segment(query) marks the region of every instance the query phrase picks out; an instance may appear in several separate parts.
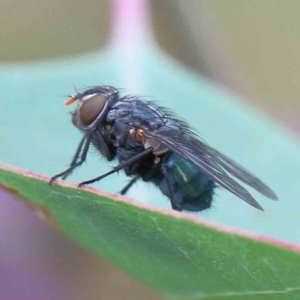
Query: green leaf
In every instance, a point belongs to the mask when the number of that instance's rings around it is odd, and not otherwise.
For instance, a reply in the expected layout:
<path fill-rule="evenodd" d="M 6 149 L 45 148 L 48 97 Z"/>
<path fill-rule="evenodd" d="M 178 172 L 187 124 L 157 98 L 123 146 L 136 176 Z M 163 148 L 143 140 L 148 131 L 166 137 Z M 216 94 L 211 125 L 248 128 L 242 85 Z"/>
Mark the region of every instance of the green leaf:
<path fill-rule="evenodd" d="M 124 198 L 97 191 L 93 188 L 78 189 L 73 185 L 64 183 L 51 187 L 48 183 L 48 178 L 3 166 L 0 170 L 0 184 L 17 192 L 22 199 L 41 216 L 69 237 L 99 255 L 111 261 L 124 270 L 170 299 L 300 299 L 300 279 L 299 275 L 300 261 L 299 248 L 282 244 L 285 248 L 278 244 L 261 241 L 219 228 L 201 220 L 184 214 L 176 213 L 144 206 Z"/>

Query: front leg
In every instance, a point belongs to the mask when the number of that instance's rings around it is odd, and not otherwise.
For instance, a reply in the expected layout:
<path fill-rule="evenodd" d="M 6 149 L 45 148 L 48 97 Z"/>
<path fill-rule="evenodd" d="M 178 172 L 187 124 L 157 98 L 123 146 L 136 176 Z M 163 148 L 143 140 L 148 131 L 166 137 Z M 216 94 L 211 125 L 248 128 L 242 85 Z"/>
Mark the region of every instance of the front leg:
<path fill-rule="evenodd" d="M 56 179 L 60 177 L 65 178 L 72 173 L 72 171 L 83 163 L 86 159 L 88 151 L 91 141 L 92 136 L 92 132 L 91 132 L 83 138 L 77 150 L 69 168 L 62 172 L 52 177 L 49 183 L 51 186 L 55 180 Z M 83 151 L 82 150 L 81 156 L 79 161 L 77 161 L 77 159 L 81 150 L 82 146 L 83 148 L 84 140 L 86 140 Z"/>
<path fill-rule="evenodd" d="M 82 150 L 82 148 L 86 139 L 86 135 L 85 134 L 81 141 L 78 147 L 77 148 L 77 149 L 73 158 L 70 164 L 70 167 L 74 166 L 77 162 L 79 158 L 80 154 Z M 64 181 L 72 172 L 71 170 L 70 172 L 61 177 Z"/>

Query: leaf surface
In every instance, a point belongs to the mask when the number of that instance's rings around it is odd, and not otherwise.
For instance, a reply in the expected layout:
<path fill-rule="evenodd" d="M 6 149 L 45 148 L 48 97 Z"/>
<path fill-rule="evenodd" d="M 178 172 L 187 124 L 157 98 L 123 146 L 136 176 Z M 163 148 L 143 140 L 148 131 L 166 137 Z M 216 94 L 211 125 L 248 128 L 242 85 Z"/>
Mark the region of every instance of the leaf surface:
<path fill-rule="evenodd" d="M 215 226 L 188 215 L 161 210 L 139 204 L 131 200 L 101 192 L 93 188 L 79 189 L 69 184 L 49 186 L 46 178 L 2 165 L 0 172 L 0 184 L 18 193 L 23 200 L 42 217 L 70 238 L 99 255 L 111 261 L 122 269 L 170 299 L 248 299 L 298 299 L 300 295 L 300 280 L 299 275 L 300 261 L 299 248 L 295 246 L 269 242 L 244 236 Z"/>

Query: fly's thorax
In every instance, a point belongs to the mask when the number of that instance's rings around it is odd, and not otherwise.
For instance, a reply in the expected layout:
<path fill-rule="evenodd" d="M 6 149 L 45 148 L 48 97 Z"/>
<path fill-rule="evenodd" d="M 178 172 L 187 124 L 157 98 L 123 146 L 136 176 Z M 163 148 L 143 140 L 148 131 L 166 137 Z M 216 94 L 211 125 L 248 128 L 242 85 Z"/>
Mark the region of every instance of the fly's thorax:
<path fill-rule="evenodd" d="M 133 103 L 127 102 L 122 101 L 122 99 L 116 103 L 111 107 L 107 113 L 106 120 L 107 123 L 112 123 L 116 121 L 117 119 L 121 119 L 127 116 L 129 121 L 129 116 L 133 110 Z M 126 121 L 126 120 L 127 119 L 123 120 Z"/>
<path fill-rule="evenodd" d="M 150 102 L 140 100 L 136 97 L 127 96 L 121 99 L 111 107 L 107 114 L 106 121 L 109 124 L 113 124 L 113 128 L 118 124 L 124 124 L 118 126 L 122 129 L 121 134 L 115 132 L 115 128 L 114 129 L 111 136 L 116 147 L 120 146 L 122 141 L 122 136 L 124 136 L 124 129 L 125 129 L 127 136 L 139 145 L 142 145 L 146 149 L 153 148 L 153 154 L 155 157 L 155 162 L 157 165 L 160 161 L 159 157 L 169 152 L 169 147 L 164 143 L 162 138 L 163 136 L 174 137 L 181 134 L 180 128 L 177 123 L 172 120 L 168 119 L 160 108 Z M 156 134 L 158 138 L 154 138 Z"/>
<path fill-rule="evenodd" d="M 162 155 L 168 152 L 170 150 L 169 149 L 164 143 L 156 141 L 148 136 L 146 134 L 144 130 L 142 129 L 131 128 L 129 131 L 129 136 L 133 139 L 138 143 L 144 146 L 145 149 L 153 148 L 153 153 L 155 156 L 155 162 L 157 165 L 160 161 L 160 159 L 158 156 Z"/>
<path fill-rule="evenodd" d="M 150 102 L 141 100 L 137 97 L 133 96 L 127 96 L 122 98 L 116 103 L 112 106 L 107 116 L 107 122 L 111 122 L 117 119 L 122 119 L 127 125 L 139 128 L 140 127 L 146 127 L 150 129 L 155 129 L 163 125 L 166 121 L 165 116 L 161 110 L 156 106 Z"/>
<path fill-rule="evenodd" d="M 126 143 L 128 136 L 128 126 L 120 122 L 116 121 L 117 122 L 110 123 L 106 123 L 104 128 L 105 130 L 104 134 L 108 136 L 110 140 L 114 145 L 116 147 L 121 147 L 119 146 L 126 147 Z"/>

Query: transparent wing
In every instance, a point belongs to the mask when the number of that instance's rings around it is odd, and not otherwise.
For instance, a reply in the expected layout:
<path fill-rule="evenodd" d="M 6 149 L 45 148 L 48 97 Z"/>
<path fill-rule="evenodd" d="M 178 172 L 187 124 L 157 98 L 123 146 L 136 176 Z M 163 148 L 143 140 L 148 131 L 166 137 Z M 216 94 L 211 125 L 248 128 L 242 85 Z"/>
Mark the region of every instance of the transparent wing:
<path fill-rule="evenodd" d="M 171 114 L 163 108 L 158 108 L 158 110 L 163 112 L 163 115 L 154 115 L 146 117 L 138 113 L 130 118 L 122 120 L 126 125 L 137 128 L 142 129 L 145 136 L 157 142 L 167 145 L 170 150 L 179 155 L 196 166 L 199 170 L 221 186 L 245 201 L 249 204 L 258 209 L 263 210 L 261 206 L 244 187 L 227 174 L 228 173 L 250 186 L 270 199 L 277 200 L 276 194 L 260 180 L 231 159 L 209 146 L 190 130 L 188 124 L 181 120 L 175 115 Z M 134 112 L 143 111 L 148 104 L 145 102 L 136 101 L 136 105 L 139 109 Z M 160 123 L 158 130 L 152 126 L 154 120 Z M 137 123 L 133 122 L 138 119 Z M 173 134 L 177 130 L 177 134 Z"/>
<path fill-rule="evenodd" d="M 203 173 L 213 180 L 218 184 L 245 201 L 249 204 L 258 209 L 263 210 L 261 206 L 244 187 L 237 182 L 226 173 L 225 169 L 233 175 L 256 189 L 256 190 L 269 197 L 269 194 L 264 191 L 268 190 L 270 194 L 275 195 L 269 188 L 258 179 L 243 169 L 237 168 L 237 164 L 232 164 L 230 159 L 226 160 L 216 155 L 217 153 L 213 151 L 210 147 L 193 137 L 185 138 L 186 137 L 173 138 L 160 136 L 154 132 L 145 132 L 149 137 L 158 142 L 166 144 L 170 150 L 178 154 L 193 164 Z M 273 200 L 276 196 L 272 198 Z"/>
<path fill-rule="evenodd" d="M 259 179 L 237 163 L 228 157 L 224 155 L 218 151 L 208 146 L 207 146 L 212 154 L 212 155 L 217 163 L 223 167 L 224 169 L 237 178 L 250 186 L 262 194 L 269 198 L 273 200 L 277 200 L 278 199 L 276 194 L 265 184 Z"/>

